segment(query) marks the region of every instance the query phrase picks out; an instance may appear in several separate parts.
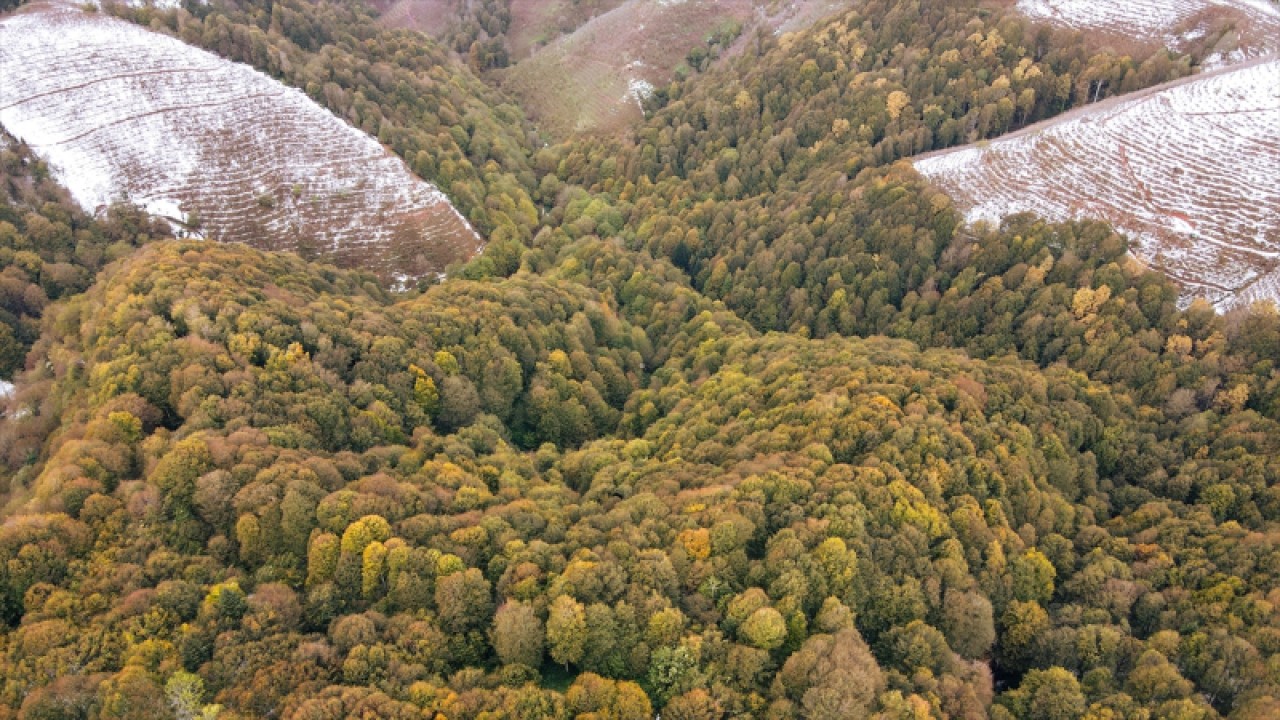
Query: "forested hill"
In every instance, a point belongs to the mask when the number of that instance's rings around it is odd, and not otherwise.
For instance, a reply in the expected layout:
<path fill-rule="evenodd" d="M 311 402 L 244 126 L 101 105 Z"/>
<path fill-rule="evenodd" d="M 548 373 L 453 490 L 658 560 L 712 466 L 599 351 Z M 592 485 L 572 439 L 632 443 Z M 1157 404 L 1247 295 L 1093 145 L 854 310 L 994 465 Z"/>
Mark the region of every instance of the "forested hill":
<path fill-rule="evenodd" d="M 403 157 L 415 173 L 439 186 L 478 230 L 501 251 L 508 241 L 527 241 L 537 221 L 537 211 L 529 197 L 537 181 L 528 161 L 535 143 L 522 111 L 478 79 L 467 67 L 418 33 L 380 28 L 366 6 L 357 2 L 311 2 L 307 0 L 245 0 L 235 3 L 191 3 L 189 9 L 164 12 L 149 6 L 133 7 L 109 6 L 111 10 L 142 24 L 172 33 L 186 42 L 252 66 L 295 87 Z"/>
<path fill-rule="evenodd" d="M 1268 304 L 1222 316 L 1201 302 L 1179 310 L 1175 285 L 1129 261 L 1125 239 L 1103 223 L 1048 223 L 1028 215 L 974 229 L 900 157 L 989 136 L 1104 94 L 1187 74 L 1199 59 L 1160 51 L 1142 59 L 1086 49 L 1072 33 L 1040 29 L 1014 15 L 967 3 L 877 1 L 669 88 L 629 140 L 582 138 L 538 148 L 513 107 L 425 40 L 376 27 L 358 7 L 291 1 L 129 13 L 204 46 L 266 66 L 388 142 L 496 237 L 482 255 L 438 285 L 395 296 L 364 274 L 236 245 L 171 241 L 126 207 L 98 219 L 78 215 L 25 148 L 5 144 L 0 219 L 0 315 L 24 370 L 0 420 L 0 718 L 618 718 L 992 718 L 1024 720 L 1270 719 L 1280 714 L 1280 374 L 1280 315 Z"/>

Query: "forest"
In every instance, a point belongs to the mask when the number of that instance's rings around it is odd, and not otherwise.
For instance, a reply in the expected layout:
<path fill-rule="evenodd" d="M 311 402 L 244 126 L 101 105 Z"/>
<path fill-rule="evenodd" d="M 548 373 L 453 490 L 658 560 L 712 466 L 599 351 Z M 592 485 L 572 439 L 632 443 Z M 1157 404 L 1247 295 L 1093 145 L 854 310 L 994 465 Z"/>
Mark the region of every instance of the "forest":
<path fill-rule="evenodd" d="M 18 383 L 0 409 L 0 718 L 638 720 L 995 718 L 999 720 L 1261 720 L 1280 716 L 1280 317 L 1269 303 L 1223 315 L 1203 301 L 1180 307 L 1178 287 L 1128 257 L 1125 238 L 1099 222 L 1051 224 L 1027 215 L 972 226 L 903 159 L 920 152 L 985 139 L 1102 98 L 1194 73 L 1199 54 L 1122 55 L 984 3 L 937 0 L 869 0 L 800 34 L 744 39 L 747 49 L 658 90 L 642 124 L 623 137 L 582 136 L 545 146 L 521 110 L 486 83 L 474 29 L 449 47 L 377 24 L 372 9 L 355 3 L 245 0 L 111 11 L 274 75 L 375 136 L 445 191 L 490 241 L 483 253 L 439 282 L 392 294 L 370 274 L 234 245 L 176 240 L 134 207 L 86 216 L 22 144 L 0 136 L 0 375 Z M 480 13 L 506 22 L 509 5 L 486 2 Z"/>

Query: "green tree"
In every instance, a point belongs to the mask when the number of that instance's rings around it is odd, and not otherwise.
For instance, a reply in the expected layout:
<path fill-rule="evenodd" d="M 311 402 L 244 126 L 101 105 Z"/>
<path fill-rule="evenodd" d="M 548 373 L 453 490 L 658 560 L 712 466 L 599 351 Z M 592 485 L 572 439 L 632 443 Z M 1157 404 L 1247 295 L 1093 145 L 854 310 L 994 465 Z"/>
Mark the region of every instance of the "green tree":
<path fill-rule="evenodd" d="M 584 606 L 569 596 L 562 595 L 555 598 L 551 603 L 546 627 L 547 645 L 551 656 L 554 661 L 567 667 L 580 661 L 584 653 L 586 632 L 586 616 Z"/>
<path fill-rule="evenodd" d="M 1054 667 L 1043 670 L 1029 671 L 1017 689 L 1005 694 L 1001 701 L 1018 719 L 1077 720 L 1085 715 L 1087 701 L 1075 676 L 1061 667 Z"/>
<path fill-rule="evenodd" d="M 773 650 L 781 646 L 787 635 L 787 626 L 785 620 L 779 611 L 770 607 L 764 607 L 756 610 L 748 617 L 741 627 L 739 634 L 745 642 L 755 647 L 765 650 Z"/>
<path fill-rule="evenodd" d="M 1056 570 L 1046 556 L 1038 550 L 1031 549 L 1014 559 L 1011 567 L 1014 597 L 1024 602 L 1031 601 L 1046 603 L 1053 597 Z"/>
<path fill-rule="evenodd" d="M 204 705 L 203 700 L 205 692 L 203 680 L 197 675 L 180 671 L 173 674 L 165 684 L 164 690 L 167 701 L 177 720 L 204 720 L 216 717 L 220 709 L 215 705 Z"/>

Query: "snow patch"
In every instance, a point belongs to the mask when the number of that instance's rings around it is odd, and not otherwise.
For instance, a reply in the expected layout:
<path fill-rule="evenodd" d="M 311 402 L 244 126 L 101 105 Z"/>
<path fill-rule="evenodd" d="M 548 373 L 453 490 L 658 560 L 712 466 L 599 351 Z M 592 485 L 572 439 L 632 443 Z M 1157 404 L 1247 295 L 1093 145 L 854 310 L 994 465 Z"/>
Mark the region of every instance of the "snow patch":
<path fill-rule="evenodd" d="M 390 287 L 390 291 L 398 293 L 406 292 L 414 283 L 414 279 L 408 275 L 400 272 L 396 272 L 392 274 L 392 281 Z"/>
<path fill-rule="evenodd" d="M 1208 32 L 1207 28 L 1202 26 L 1198 26 L 1183 33 L 1178 39 L 1180 42 L 1188 42 L 1200 39 L 1206 36 Z"/>
<path fill-rule="evenodd" d="M 1227 53 L 1218 52 L 1206 57 L 1202 63 L 1202 69 L 1205 71 L 1210 71 L 1239 64 L 1247 59 L 1245 53 L 1238 49 Z"/>
<path fill-rule="evenodd" d="M 89 4 L 95 7 L 101 8 L 105 6 L 115 5 L 133 8 L 152 7 L 162 10 L 171 10 L 181 8 L 183 4 L 183 0 L 89 0 Z M 208 5 L 208 0 L 196 0 L 200 5 Z"/>
<path fill-rule="evenodd" d="M 178 201 L 166 198 L 158 198 L 145 201 L 140 206 L 148 213 L 154 216 L 168 219 L 180 222 L 184 221 L 185 215 L 183 214 Z"/>
<path fill-rule="evenodd" d="M 625 99 L 633 100 L 643 111 L 643 102 L 652 96 L 655 90 L 654 86 L 646 80 L 635 78 L 631 78 L 628 83 L 628 88 Z"/>
<path fill-rule="evenodd" d="M 1280 7 L 1269 0 L 1228 0 L 1227 4 L 1234 5 L 1240 7 L 1246 7 L 1256 12 L 1261 15 L 1265 15 L 1276 18 L 1280 18 Z"/>
<path fill-rule="evenodd" d="M 0 400 L 7 399 L 13 395 L 15 387 L 13 383 L 5 380 L 0 380 Z"/>

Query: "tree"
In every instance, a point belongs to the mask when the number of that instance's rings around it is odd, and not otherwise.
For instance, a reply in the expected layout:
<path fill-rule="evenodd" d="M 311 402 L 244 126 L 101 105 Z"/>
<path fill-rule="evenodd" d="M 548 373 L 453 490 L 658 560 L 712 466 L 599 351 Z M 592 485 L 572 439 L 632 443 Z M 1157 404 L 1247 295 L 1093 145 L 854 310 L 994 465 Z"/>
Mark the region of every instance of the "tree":
<path fill-rule="evenodd" d="M 473 383 L 466 377 L 459 375 L 450 375 L 445 378 L 441 386 L 439 408 L 436 420 L 444 432 L 453 432 L 473 422 L 481 407 L 479 396 Z"/>
<path fill-rule="evenodd" d="M 653 713 L 652 703 L 637 683 L 626 681 L 616 681 L 598 676 L 593 673 L 583 673 L 577 677 L 566 693 L 565 698 L 567 709 L 576 717 L 615 718 L 619 720 L 651 720 Z"/>
<path fill-rule="evenodd" d="M 150 480 L 161 490 L 163 506 L 175 526 L 189 526 L 186 520 L 194 515 L 192 502 L 196 489 L 196 479 L 213 468 L 208 446 L 202 438 L 190 437 L 180 441 L 163 457 L 150 474 Z"/>
<path fill-rule="evenodd" d="M 809 638 L 784 664 L 775 683 L 775 695 L 782 695 L 799 703 L 806 717 L 815 720 L 835 720 L 839 718 L 866 717 L 885 686 L 885 679 L 874 658 L 856 630 L 850 629 L 831 635 L 816 635 Z"/>
<path fill-rule="evenodd" d="M 137 666 L 127 666 L 112 678 L 102 683 L 100 690 L 102 701 L 100 717 L 109 718 L 148 720 L 152 718 L 158 719 L 169 716 L 163 691 L 144 669 Z"/>
<path fill-rule="evenodd" d="M 966 658 L 977 659 L 985 657 L 995 642 L 996 636 L 991 603 L 983 596 L 976 593 L 949 589 L 944 597 L 943 616 L 943 626 L 949 645 L 958 653 Z"/>
<path fill-rule="evenodd" d="M 439 410 L 440 402 L 440 395 L 433 379 L 421 368 L 416 365 L 411 364 L 410 369 L 414 374 L 414 399 L 424 414 L 429 418 L 434 417 Z"/>
<path fill-rule="evenodd" d="M 1033 670 L 1027 673 L 1020 687 L 1003 695 L 1001 702 L 1018 718 L 1028 720 L 1077 720 L 1084 716 L 1087 706 L 1086 699 L 1075 676 L 1061 667 L 1054 667 L 1043 670 Z"/>
<path fill-rule="evenodd" d="M 553 660 L 567 667 L 580 661 L 583 655 L 585 638 L 587 629 L 584 606 L 569 596 L 561 595 L 553 600 L 550 607 L 546 630 L 548 647 Z"/>
<path fill-rule="evenodd" d="M 893 628 L 883 636 L 881 645 L 887 649 L 886 660 L 894 664 L 904 674 L 911 675 L 927 669 L 935 676 L 949 675 L 955 672 L 955 657 L 941 632 L 919 619 L 902 626 Z"/>
<path fill-rule="evenodd" d="M 98 686 L 107 676 L 100 674 L 90 675 L 70 675 L 54 679 L 50 684 L 34 690 L 24 698 L 20 710 L 16 716 L 28 720 L 87 720 L 96 716 L 100 701 L 98 694 Z"/>
<path fill-rule="evenodd" d="M 740 637 L 747 643 L 755 647 L 766 650 L 773 650 L 781 646 L 787 635 L 787 626 L 785 620 L 779 611 L 770 607 L 764 607 L 753 612 L 742 625 L 739 632 Z"/>
<path fill-rule="evenodd" d="M 1014 600 L 1010 605 L 1002 619 L 1003 630 L 1000 636 L 1000 644 L 998 650 L 999 661 L 1002 666 L 1013 670 L 1026 668 L 1034 661 L 1050 628 L 1048 613 L 1036 602 L 1022 602 Z"/>
<path fill-rule="evenodd" d="M 165 695 L 168 702 L 178 720 L 212 720 L 219 712 L 219 706 L 203 704 L 204 684 L 200 677 L 190 673 L 179 671 L 170 677 L 165 686 Z"/>
<path fill-rule="evenodd" d="M 537 669 L 542 663 L 545 633 L 542 623 L 534 609 L 530 605 L 517 601 L 509 600 L 497 609 L 491 634 L 493 647 L 499 658 L 504 664 L 521 664 Z"/>
<path fill-rule="evenodd" d="M 719 702 L 704 689 L 696 688 L 671 699 L 662 709 L 662 716 L 670 720 L 719 720 L 724 717 L 724 711 Z"/>
<path fill-rule="evenodd" d="M 312 536 L 308 550 L 306 586 L 309 588 L 332 580 L 336 571 L 340 553 L 340 543 L 339 538 L 331 533 L 318 533 Z"/>
<path fill-rule="evenodd" d="M 685 628 L 686 619 L 683 613 L 677 608 L 665 608 L 652 615 L 649 620 L 645 635 L 648 642 L 653 646 L 672 645 L 677 643 Z"/>
<path fill-rule="evenodd" d="M 385 582 L 386 560 L 388 553 L 387 547 L 381 542 L 375 540 L 365 547 L 362 554 L 361 573 L 361 592 L 365 602 L 373 602 L 385 594 Z"/>
<path fill-rule="evenodd" d="M 1195 687 L 1180 674 L 1162 653 L 1154 649 L 1149 649 L 1142 654 L 1133 670 L 1128 675 L 1126 689 L 1139 702 L 1148 703 L 1188 697 Z"/>
<path fill-rule="evenodd" d="M 491 585 L 477 568 L 469 568 L 464 571 L 455 573 L 439 578 L 436 585 L 435 597 L 441 628 L 450 633 L 460 633 L 490 624 L 493 613 Z"/>
<path fill-rule="evenodd" d="M 1047 603 L 1053 596 L 1056 571 L 1052 564 L 1044 554 L 1032 548 L 1014 559 L 1011 570 L 1012 572 L 1014 597 L 1018 600 Z"/>
<path fill-rule="evenodd" d="M 684 643 L 677 646 L 663 646 L 654 651 L 650 660 L 646 684 L 658 704 L 665 704 L 672 696 L 687 690 L 693 680 L 697 664 L 697 659 L 693 650 Z"/>

